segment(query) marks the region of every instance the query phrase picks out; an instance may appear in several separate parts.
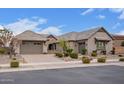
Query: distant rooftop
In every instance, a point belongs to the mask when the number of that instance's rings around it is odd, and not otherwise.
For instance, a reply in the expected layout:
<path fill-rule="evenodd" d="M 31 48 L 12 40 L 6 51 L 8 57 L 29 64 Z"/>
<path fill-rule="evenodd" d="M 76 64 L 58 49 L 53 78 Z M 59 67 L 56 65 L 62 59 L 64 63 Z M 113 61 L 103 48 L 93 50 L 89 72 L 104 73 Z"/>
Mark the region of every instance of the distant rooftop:
<path fill-rule="evenodd" d="M 113 39 L 118 40 L 124 40 L 124 35 L 112 35 Z"/>

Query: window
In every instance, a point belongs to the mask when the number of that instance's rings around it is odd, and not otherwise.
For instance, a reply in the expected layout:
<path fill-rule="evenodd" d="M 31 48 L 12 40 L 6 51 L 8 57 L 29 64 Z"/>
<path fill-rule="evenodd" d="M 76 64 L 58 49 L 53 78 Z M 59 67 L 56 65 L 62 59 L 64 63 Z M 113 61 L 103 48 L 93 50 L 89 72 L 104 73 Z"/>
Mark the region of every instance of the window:
<path fill-rule="evenodd" d="M 96 43 L 98 51 L 99 50 L 105 50 L 105 42 L 103 41 L 97 41 Z"/>

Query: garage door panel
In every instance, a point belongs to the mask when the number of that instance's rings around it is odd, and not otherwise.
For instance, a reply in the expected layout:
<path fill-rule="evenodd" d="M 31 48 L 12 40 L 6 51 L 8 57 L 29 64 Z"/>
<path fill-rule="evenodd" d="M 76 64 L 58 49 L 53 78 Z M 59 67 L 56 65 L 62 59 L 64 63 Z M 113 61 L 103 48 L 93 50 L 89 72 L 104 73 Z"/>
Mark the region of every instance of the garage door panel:
<path fill-rule="evenodd" d="M 21 47 L 21 54 L 38 54 L 42 53 L 42 42 L 38 42 L 28 41 L 23 41 Z"/>

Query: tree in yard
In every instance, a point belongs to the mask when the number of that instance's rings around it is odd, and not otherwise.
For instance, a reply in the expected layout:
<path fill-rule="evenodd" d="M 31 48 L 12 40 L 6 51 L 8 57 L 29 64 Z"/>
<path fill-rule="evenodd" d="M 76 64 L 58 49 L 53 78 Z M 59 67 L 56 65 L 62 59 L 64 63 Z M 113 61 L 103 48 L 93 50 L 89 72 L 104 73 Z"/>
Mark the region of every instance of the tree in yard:
<path fill-rule="evenodd" d="M 67 42 L 63 39 L 64 40 L 60 40 L 59 43 L 60 47 L 62 47 L 64 53 L 65 52 L 66 52 L 68 45 L 67 47 Z"/>
<path fill-rule="evenodd" d="M 63 51 L 62 51 L 65 57 L 70 56 L 73 51 L 73 49 L 69 47 L 68 42 L 67 44 L 67 40 L 66 42 L 64 39 L 59 41 L 60 47 L 62 47 Z"/>
<path fill-rule="evenodd" d="M 4 28 L 0 30 L 0 43 L 1 41 L 4 48 L 8 48 L 9 49 L 10 57 L 11 59 L 12 55 L 12 52 L 13 48 L 12 43 L 14 36 L 13 37 L 13 33 L 14 32 L 10 31 L 4 27 Z"/>

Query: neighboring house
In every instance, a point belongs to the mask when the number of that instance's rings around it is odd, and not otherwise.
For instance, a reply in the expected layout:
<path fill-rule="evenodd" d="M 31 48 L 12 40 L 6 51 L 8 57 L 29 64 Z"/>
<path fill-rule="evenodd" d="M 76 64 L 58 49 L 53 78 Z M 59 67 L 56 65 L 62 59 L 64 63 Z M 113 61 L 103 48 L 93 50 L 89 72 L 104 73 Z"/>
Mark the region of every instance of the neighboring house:
<path fill-rule="evenodd" d="M 17 53 L 26 54 L 33 54 L 48 53 L 52 53 L 57 51 L 61 51 L 63 49 L 58 45 L 59 39 L 63 39 L 67 41 L 70 48 L 74 49 L 74 52 L 81 53 L 82 53 L 82 48 L 86 48 L 89 55 L 93 52 L 91 51 L 96 51 L 96 49 L 98 53 L 102 53 L 104 51 L 108 54 L 110 53 L 113 47 L 113 40 L 111 35 L 102 27 L 98 27 L 98 28 L 91 29 L 86 31 L 78 32 L 73 32 L 67 33 L 63 35 L 57 37 L 52 35 L 40 34 L 38 34 L 34 32 L 30 31 L 26 31 L 16 36 L 16 37 L 18 40 L 18 46 L 16 50 Z"/>
<path fill-rule="evenodd" d="M 92 52 L 97 50 L 97 51 L 99 54 L 103 52 L 107 52 L 105 53 L 108 54 L 111 52 L 113 45 L 113 39 L 111 35 L 102 27 L 97 27 L 99 28 L 88 29 L 90 30 L 79 32 L 72 32 L 59 36 L 59 39 L 63 39 L 67 41 L 68 41 L 69 46 L 73 49 L 74 49 L 74 51 L 78 53 L 82 53 L 82 48 L 86 48 L 87 49 L 87 53 L 90 55 Z M 60 50 L 59 48 L 58 51 Z"/>
<path fill-rule="evenodd" d="M 122 45 L 121 47 L 122 43 L 123 41 L 124 43 L 124 36 L 122 35 L 113 35 L 113 47 L 115 50 L 115 54 L 124 54 L 124 47 Z"/>
<path fill-rule="evenodd" d="M 38 34 L 29 30 L 28 30 L 14 37 L 18 39 L 18 45 L 16 51 L 16 53 L 25 54 L 35 54 L 48 53 L 49 48 L 48 50 L 48 48 L 50 43 L 49 42 L 53 40 L 49 40 L 49 38 L 53 38 L 54 40 L 55 37 L 51 35 L 42 34 Z M 52 44 L 53 46 L 55 45 L 53 44 Z M 55 49 L 53 48 L 52 48 L 53 50 Z"/>

